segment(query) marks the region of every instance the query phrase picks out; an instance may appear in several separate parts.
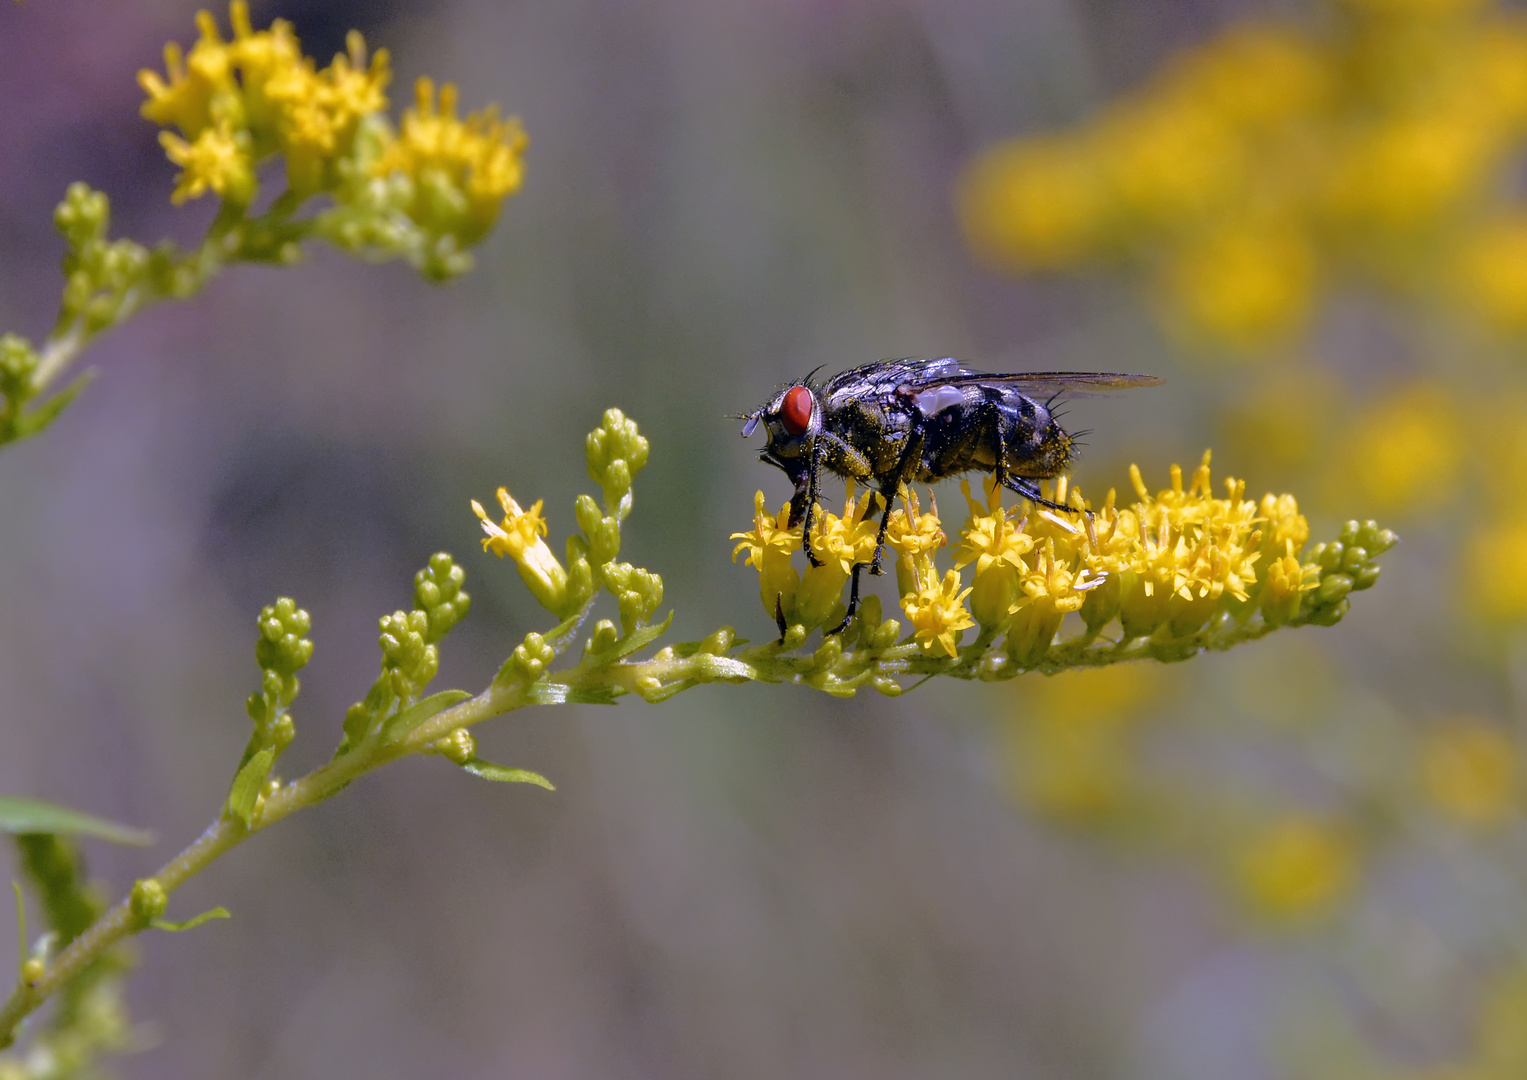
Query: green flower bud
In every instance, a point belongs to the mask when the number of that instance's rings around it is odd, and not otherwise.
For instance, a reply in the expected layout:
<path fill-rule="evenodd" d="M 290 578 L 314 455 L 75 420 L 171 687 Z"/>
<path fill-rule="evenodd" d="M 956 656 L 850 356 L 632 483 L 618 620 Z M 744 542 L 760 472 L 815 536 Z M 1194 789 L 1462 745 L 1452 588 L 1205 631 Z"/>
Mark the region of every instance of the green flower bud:
<path fill-rule="evenodd" d="M 900 696 L 904 691 L 900 684 L 892 677 L 888 675 L 880 675 L 871 679 L 870 686 L 884 696 L 893 697 Z"/>
<path fill-rule="evenodd" d="M 18 405 L 33 395 L 32 377 L 39 361 L 38 355 L 28 340 L 13 333 L 0 334 L 0 396 Z"/>
<path fill-rule="evenodd" d="M 149 878 L 136 881 L 130 893 L 130 907 L 135 920 L 145 924 L 162 916 L 167 907 L 168 897 L 163 887 L 156 879 Z"/>
<path fill-rule="evenodd" d="M 458 728 L 430 745 L 429 749 L 446 757 L 456 764 L 463 765 L 476 756 L 476 748 L 475 739 L 466 728 Z"/>
<path fill-rule="evenodd" d="M 77 181 L 69 185 L 64 198 L 54 211 L 54 227 L 62 234 L 71 248 L 78 249 L 90 241 L 103 237 L 109 225 L 110 214 L 108 197 L 104 193 L 92 190 L 88 185 Z"/>
<path fill-rule="evenodd" d="M 619 631 L 614 622 L 608 619 L 601 619 L 596 623 L 593 633 L 588 642 L 587 651 L 597 654 L 602 653 L 613 647 L 619 638 Z"/>
<path fill-rule="evenodd" d="M 858 636 L 862 645 L 870 647 L 874 636 L 883 619 L 882 604 L 878 595 L 872 594 L 862 598 L 856 615 Z"/>
<path fill-rule="evenodd" d="M 260 636 L 256 644 L 256 659 L 261 669 L 289 676 L 304 666 L 311 659 L 313 644 L 305 637 L 312 624 L 307 612 L 298 608 L 292 599 L 284 597 L 262 609 L 258 621 Z"/>
<path fill-rule="evenodd" d="M 465 579 L 465 571 L 456 564 L 448 553 L 441 552 L 432 555 L 428 566 L 415 574 L 415 607 L 424 612 L 427 618 L 426 639 L 431 643 L 439 641 L 470 609 L 470 597 L 461 587 Z"/>
<path fill-rule="evenodd" d="M 520 645 L 516 646 L 511 658 L 515 670 L 522 682 L 529 683 L 539 678 L 555 658 L 555 652 L 539 633 L 529 632 Z"/>
<path fill-rule="evenodd" d="M 843 636 L 840 634 L 827 637 L 813 654 L 813 670 L 822 671 L 830 668 L 841 658 L 843 651 Z"/>
<path fill-rule="evenodd" d="M 878 650 L 887 649 L 895 645 L 900 638 L 901 632 L 899 621 L 894 619 L 888 619 L 879 625 L 873 633 L 870 643 L 871 648 Z"/>

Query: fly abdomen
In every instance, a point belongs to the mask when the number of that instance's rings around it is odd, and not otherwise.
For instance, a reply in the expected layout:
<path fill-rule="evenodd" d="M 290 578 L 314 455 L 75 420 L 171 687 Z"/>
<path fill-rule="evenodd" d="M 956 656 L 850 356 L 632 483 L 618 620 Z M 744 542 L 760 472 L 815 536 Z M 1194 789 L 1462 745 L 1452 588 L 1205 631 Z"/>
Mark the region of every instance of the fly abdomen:
<path fill-rule="evenodd" d="M 1004 461 L 1005 471 L 1020 477 L 1049 478 L 1060 474 L 1070 465 L 1072 458 L 1072 440 L 1055 420 L 1047 407 L 1025 396 L 1009 390 L 1003 394 L 1002 410 Z"/>

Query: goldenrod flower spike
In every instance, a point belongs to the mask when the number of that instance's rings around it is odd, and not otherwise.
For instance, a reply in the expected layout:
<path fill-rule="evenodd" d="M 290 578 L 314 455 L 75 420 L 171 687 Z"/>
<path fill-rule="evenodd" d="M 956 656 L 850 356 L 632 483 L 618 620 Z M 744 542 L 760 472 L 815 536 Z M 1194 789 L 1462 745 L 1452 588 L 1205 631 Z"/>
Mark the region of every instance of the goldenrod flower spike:
<path fill-rule="evenodd" d="M 1139 501 L 1120 509 L 1113 490 L 1094 512 L 1065 477 L 1057 478 L 1046 497 L 1078 508 L 1075 514 L 1032 505 L 1022 518 L 1001 506 L 1001 490 L 988 478 L 983 502 L 962 485 L 969 513 L 953 553 L 954 573 L 937 565 L 946 532 L 935 507 L 924 513 L 911 491 L 890 518 L 886 544 L 896 558 L 898 594 L 914 631 L 903 645 L 916 647 L 927 665 L 914 669 L 1002 679 L 1026 670 L 1092 666 L 1145 656 L 1174 660 L 1261 636 L 1280 626 L 1339 621 L 1351 592 L 1372 586 L 1379 571 L 1372 559 L 1395 542 L 1394 535 L 1372 523 L 1349 522 L 1337 540 L 1302 553 L 1310 530 L 1291 494 L 1248 500 L 1244 480 L 1226 479 L 1223 497 L 1214 497 L 1208 453 L 1190 476 L 1174 465 L 1169 487 L 1152 495 L 1137 466 L 1129 471 Z M 850 489 L 843 516 L 820 510 L 812 549 L 823 565 L 796 570 L 800 532 L 784 528 L 788 505 L 775 517 L 765 513 L 762 492 L 755 499 L 755 531 L 733 535 L 761 573 L 763 607 L 799 634 L 829 623 L 855 560 L 869 561 L 872 544 L 870 501 L 855 500 Z M 858 633 L 871 657 L 891 655 L 876 605 Z M 981 636 L 962 653 L 959 632 L 979 624 Z M 1064 637 L 1069 615 L 1079 615 L 1082 633 Z M 832 663 L 846 662 L 855 655 L 838 642 Z M 958 569 L 973 566 L 974 582 L 963 588 Z"/>

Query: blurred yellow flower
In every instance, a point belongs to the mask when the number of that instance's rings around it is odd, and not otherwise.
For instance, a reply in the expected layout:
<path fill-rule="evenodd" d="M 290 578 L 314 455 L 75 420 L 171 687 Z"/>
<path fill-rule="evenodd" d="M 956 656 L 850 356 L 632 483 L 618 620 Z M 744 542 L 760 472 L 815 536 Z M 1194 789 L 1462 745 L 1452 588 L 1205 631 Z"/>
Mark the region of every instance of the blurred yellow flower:
<path fill-rule="evenodd" d="M 1468 717 L 1457 717 L 1427 737 L 1421 750 L 1420 769 L 1424 791 L 1440 811 L 1462 824 L 1473 826 L 1494 826 L 1517 813 L 1521 791 L 1520 751 L 1514 741 L 1496 725 Z"/>
<path fill-rule="evenodd" d="M 1001 721 L 998 731 L 1014 791 L 1019 799 L 1039 813 L 1069 821 L 1095 821 L 1127 806 L 1135 788 L 1134 745 L 1136 720 L 1144 708 L 1160 695 L 1161 669 L 1137 663 L 1094 669 L 1068 671 L 1042 680 L 1025 682 L 1009 715 Z"/>
<path fill-rule="evenodd" d="M 160 132 L 160 140 L 170 160 L 182 168 L 170 200 L 177 205 L 211 191 L 234 204 L 247 204 L 254 195 L 256 184 L 252 161 L 246 148 L 229 125 L 225 122 L 203 129 L 191 143 L 170 132 Z"/>
<path fill-rule="evenodd" d="M 1239 854 L 1235 868 L 1237 883 L 1244 898 L 1255 911 L 1276 919 L 1295 919 L 1316 915 L 1329 910 L 1352 891 L 1358 877 L 1358 855 L 1350 836 L 1337 824 L 1325 818 L 1295 812 L 1266 825 L 1246 843 Z"/>
<path fill-rule="evenodd" d="M 529 141 L 516 118 L 500 119 L 493 108 L 458 119 L 456 86 L 448 83 L 440 87 L 437 104 L 433 81 L 422 77 L 416 83 L 416 107 L 405 112 L 397 141 L 390 143 L 372 169 L 375 175 L 404 174 L 415 186 L 409 216 L 435 233 L 452 235 L 462 243 L 471 243 L 490 230 L 503 198 L 517 190 L 523 180 L 523 155 Z"/>
<path fill-rule="evenodd" d="M 348 152 L 361 118 L 384 109 L 390 72 L 386 50 L 380 50 L 368 61 L 362 37 L 353 30 L 347 38 L 347 53 L 322 70 L 302 54 L 290 23 L 277 19 L 267 31 L 253 30 L 246 0 L 233 0 L 229 8 L 234 37 L 224 42 L 213 17 L 204 10 L 196 16 L 200 37 L 186 57 L 174 43 L 165 47 L 166 78 L 145 69 L 138 79 L 147 96 L 141 114 L 162 126 L 178 128 L 183 140 L 168 135 L 163 140 L 171 158 L 186 169 L 177 182 L 175 197 L 180 202 L 210 190 L 223 197 L 246 202 L 254 196 L 253 165 L 277 153 L 286 156 L 288 185 L 300 196 L 327 189 L 338 181 L 335 160 Z M 235 146 L 242 159 L 238 173 L 225 162 Z M 225 177 L 231 173 L 241 182 L 233 186 Z M 221 151 L 222 166 L 217 167 L 215 150 Z"/>
<path fill-rule="evenodd" d="M 1315 296 L 1317 264 L 1315 252 L 1297 225 L 1290 223 L 1255 225 L 1238 222 L 1218 227 L 1205 236 L 1187 242 L 1169 253 L 1163 273 L 1167 313 L 1179 317 L 1188 337 L 1207 337 L 1245 350 L 1266 342 L 1279 340 L 1302 328 L 1310 316 Z"/>
<path fill-rule="evenodd" d="M 1463 303 L 1471 307 L 1490 323 L 1503 330 L 1516 331 L 1527 329 L 1527 213 L 1517 211 L 1490 221 L 1463 238 L 1458 254 L 1455 290 Z"/>
<path fill-rule="evenodd" d="M 1237 25 L 1165 62 L 1156 75 L 1073 129 L 1005 141 L 976 156 L 957 187 L 956 203 L 969 246 L 980 257 L 1009 272 L 1084 268 L 1106 254 L 1129 267 L 1157 293 L 1164 322 L 1234 354 L 1287 340 L 1309 327 L 1322 287 L 1358 276 L 1410 294 L 1439 292 L 1438 247 L 1451 248 L 1481 220 L 1520 212 L 1506 173 L 1527 135 L 1527 19 L 1476 0 L 1351 0 L 1346 17 L 1293 25 Z M 1489 232 L 1463 245 L 1464 299 L 1490 318 L 1515 323 L 1527 318 L 1514 236 Z"/>
<path fill-rule="evenodd" d="M 1487 619 L 1517 622 L 1527 617 L 1527 515 L 1519 511 L 1513 515 L 1488 524 L 1468 536 L 1462 555 L 1462 583 L 1459 596 L 1472 612 Z"/>
<path fill-rule="evenodd" d="M 965 236 L 978 256 L 998 267 L 1013 269 L 1052 269 L 1071 265 L 1094 254 L 1104 234 L 1108 204 L 1103 174 L 1093 149 L 1081 139 L 1043 138 L 999 144 L 983 153 L 960 179 L 956 194 L 956 208 Z"/>
<path fill-rule="evenodd" d="M 1331 486 L 1339 486 L 1346 501 L 1373 513 L 1400 514 L 1431 504 L 1454 483 L 1461 462 L 1464 446 L 1462 429 L 1453 398 L 1443 388 L 1429 383 L 1419 383 L 1400 388 L 1372 403 L 1354 418 L 1338 452 L 1338 468 L 1331 473 Z"/>

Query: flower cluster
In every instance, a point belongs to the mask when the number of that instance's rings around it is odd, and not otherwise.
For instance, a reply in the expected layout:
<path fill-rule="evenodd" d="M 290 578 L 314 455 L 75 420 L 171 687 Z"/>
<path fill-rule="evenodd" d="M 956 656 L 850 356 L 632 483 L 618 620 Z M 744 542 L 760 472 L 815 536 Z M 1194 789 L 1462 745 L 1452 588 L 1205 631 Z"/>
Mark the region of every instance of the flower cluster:
<path fill-rule="evenodd" d="M 258 165 L 277 156 L 284 161 L 287 190 L 282 203 L 288 211 L 314 195 L 329 194 L 335 205 L 315 220 L 314 230 L 349 250 L 383 257 L 406 256 L 430 276 L 446 277 L 468 268 L 465 249 L 483 238 L 495 222 L 500 202 L 521 185 L 526 137 L 516 120 L 501 120 L 493 109 L 458 119 L 455 87 L 418 80 L 415 105 L 395 132 L 385 115 L 391 70 L 385 49 L 369 55 L 358 31 L 348 35 L 347 50 L 322 69 L 302 53 L 291 24 L 278 19 L 266 30 L 253 30 L 245 0 L 230 4 L 233 38 L 224 40 L 212 15 L 202 11 L 197 18 L 200 37 L 186 54 L 173 42 L 165 48 L 165 74 L 144 70 L 138 78 L 147 96 L 142 115 L 168 129 L 159 136 L 169 158 L 181 169 L 172 198 L 177 203 L 212 193 L 240 214 L 259 194 Z"/>
<path fill-rule="evenodd" d="M 1212 496 L 1208 453 L 1185 486 L 1181 469 L 1173 465 L 1171 487 L 1151 495 L 1137 467 L 1130 470 L 1137 502 L 1120 508 L 1113 491 L 1093 510 L 1063 476 L 1054 483 L 1053 501 L 1076 508 L 1071 514 L 1032 504 L 1020 518 L 1001 506 L 1001 487 L 987 477 L 984 500 L 973 497 L 968 482 L 961 483 L 969 510 L 953 550 L 953 568 L 941 570 L 934 557 L 948 538 L 935 506 L 924 512 L 910 491 L 890 519 L 885 543 L 895 559 L 899 599 L 919 645 L 929 655 L 958 658 L 963 632 L 978 627 L 978 653 L 1001 637 L 1010 665 L 1025 670 L 1057 662 L 1057 635 L 1068 615 L 1076 615 L 1083 628 L 1075 643 L 1091 643 L 1113 627 L 1119 644 L 1145 639 L 1157 653 L 1203 646 L 1202 632 L 1218 619 L 1258 633 L 1294 621 L 1335 622 L 1344 613 L 1347 593 L 1372 585 L 1379 571 L 1371 559 L 1394 543 L 1394 535 L 1372 524 L 1350 523 L 1340 539 L 1304 552 L 1310 530 L 1292 495 L 1246 499 L 1244 481 L 1226 480 L 1224 498 Z M 820 564 L 796 569 L 802 530 L 788 524 L 788 505 L 772 515 L 758 492 L 753 530 L 735 534 L 734 558 L 743 554 L 759 571 L 764 608 L 788 626 L 823 627 L 843 614 L 841 594 L 854 564 L 873 559 L 876 527 L 875 498 L 849 493 L 842 516 L 820 512 L 813 529 L 812 548 Z"/>
<path fill-rule="evenodd" d="M 1322 283 L 1352 273 L 1401 289 L 1452 292 L 1498 325 L 1527 329 L 1527 209 L 1502 197 L 1499 183 L 1527 136 L 1527 21 L 1474 3 L 1407 4 L 1349 4 L 1317 28 L 1269 24 L 1237 26 L 1168 62 L 1148 83 L 1076 129 L 998 143 L 979 156 L 962 179 L 957 205 L 971 247 L 994 265 L 1017 272 L 1126 265 L 1142 268 L 1170 323 L 1200 340 L 1242 349 L 1286 337 L 1306 325 Z"/>

